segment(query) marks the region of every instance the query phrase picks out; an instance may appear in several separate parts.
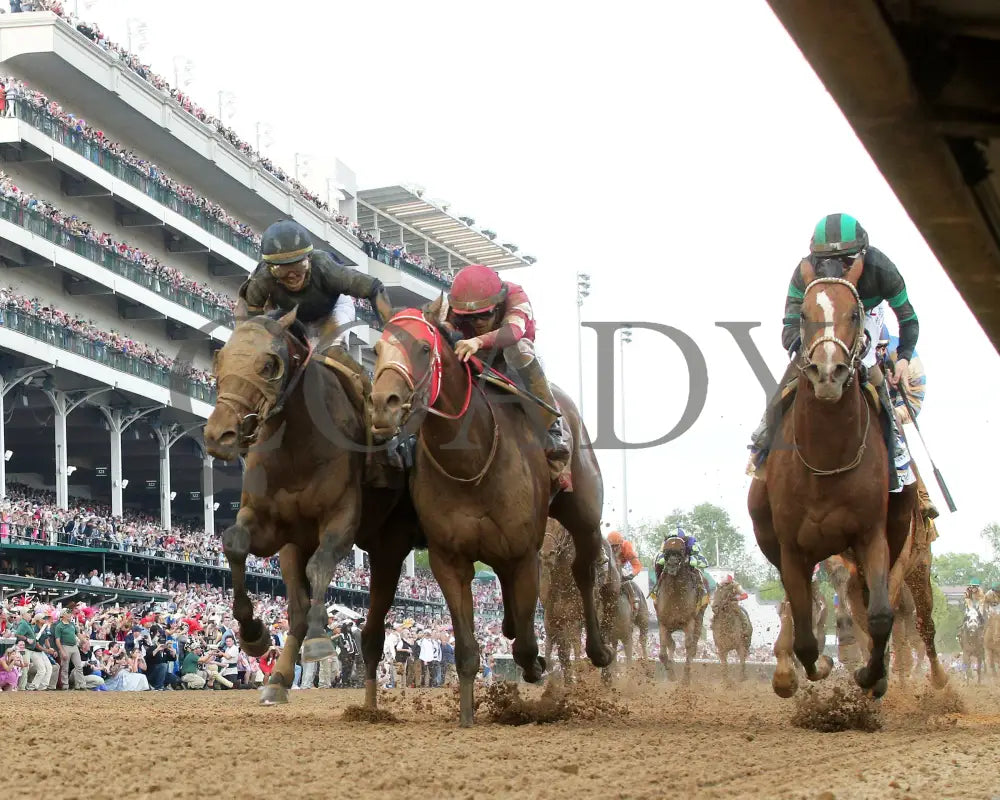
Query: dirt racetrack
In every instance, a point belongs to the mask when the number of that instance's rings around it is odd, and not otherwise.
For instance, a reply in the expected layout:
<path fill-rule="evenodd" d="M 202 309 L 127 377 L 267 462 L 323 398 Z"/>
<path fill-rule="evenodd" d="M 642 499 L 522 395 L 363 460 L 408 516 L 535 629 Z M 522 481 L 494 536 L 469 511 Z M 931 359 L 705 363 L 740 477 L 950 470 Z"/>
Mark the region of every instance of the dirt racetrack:
<path fill-rule="evenodd" d="M 779 700 L 762 679 L 729 689 L 702 674 L 689 688 L 640 678 L 619 682 L 610 698 L 589 678 L 570 694 L 569 719 L 548 724 L 507 725 L 489 721 L 488 703 L 479 708 L 474 729 L 458 729 L 455 701 L 451 690 L 397 690 L 384 693 L 384 706 L 398 716 L 399 724 L 344 721 L 343 710 L 361 701 L 361 690 L 294 691 L 289 706 L 261 709 L 253 691 L 130 693 L 6 693 L 0 700 L 5 726 L 5 762 L 21 775 L 31 772 L 30 795 L 49 798 L 360 797 L 434 797 L 643 798 L 986 798 L 1000 797 L 1000 687 L 967 688 L 956 678 L 944 693 L 930 694 L 921 680 L 905 691 L 894 685 L 881 705 L 880 731 L 825 733 L 794 727 L 795 700 Z M 544 690 L 520 686 L 530 705 Z"/>

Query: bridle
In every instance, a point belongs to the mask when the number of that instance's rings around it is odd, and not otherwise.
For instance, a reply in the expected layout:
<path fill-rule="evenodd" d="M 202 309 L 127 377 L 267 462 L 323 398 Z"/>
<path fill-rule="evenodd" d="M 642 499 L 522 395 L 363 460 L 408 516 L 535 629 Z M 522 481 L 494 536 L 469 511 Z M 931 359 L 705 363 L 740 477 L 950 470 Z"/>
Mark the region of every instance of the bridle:
<path fill-rule="evenodd" d="M 391 333 L 391 326 L 403 321 L 416 322 L 428 331 L 431 345 L 429 366 L 418 380 L 414 379 L 411 365 L 395 359 L 386 359 L 375 372 L 372 385 L 376 385 L 382 374 L 389 370 L 398 373 L 412 393 L 409 402 L 403 404 L 403 416 L 395 432 L 397 436 L 415 411 L 422 411 L 444 419 L 461 420 L 469 410 L 475 382 L 468 362 L 464 363 L 467 381 L 464 402 L 456 415 L 434 408 L 440 397 L 443 378 L 443 360 L 441 354 L 441 332 L 421 314 L 412 314 L 405 311 L 392 317 L 385 326 L 383 338 L 403 353 L 407 352 L 397 336 Z M 422 435 L 418 436 L 420 444 L 431 463 L 446 477 L 457 482 L 478 485 L 486 475 L 495 458 L 499 443 L 499 428 L 494 410 L 481 387 L 475 386 L 484 398 L 490 412 L 493 428 L 491 449 L 484 466 L 476 475 L 467 478 L 450 474 L 433 456 Z"/>
<path fill-rule="evenodd" d="M 850 386 L 854 379 L 861 357 L 861 350 L 864 340 L 864 321 L 865 313 L 864 306 L 856 287 L 849 281 L 843 278 L 827 277 L 815 278 L 805 289 L 803 293 L 803 299 L 815 287 L 822 284 L 842 285 L 849 289 L 856 303 L 858 314 L 858 329 L 853 342 L 850 347 L 841 339 L 831 333 L 820 337 L 812 341 L 808 349 L 803 351 L 798 368 L 801 373 L 813 364 L 812 355 L 818 346 L 825 343 L 831 343 L 843 350 L 848 359 L 850 374 L 844 386 Z"/>
<path fill-rule="evenodd" d="M 845 388 L 851 387 L 857 373 L 861 358 L 861 351 L 864 340 L 864 305 L 854 284 L 842 278 L 824 277 L 815 279 L 804 289 L 803 298 L 816 286 L 822 284 L 832 284 L 845 286 L 850 290 L 857 306 L 858 318 L 858 328 L 853 343 L 849 348 L 842 339 L 830 333 L 813 340 L 808 349 L 803 351 L 798 367 L 800 375 L 814 363 L 810 357 L 818 346 L 825 343 L 831 343 L 843 350 L 848 360 L 849 375 L 845 383 Z M 861 434 L 859 447 L 854 458 L 850 463 L 833 469 L 825 470 L 817 469 L 806 461 L 796 440 L 795 427 L 795 416 L 792 417 L 792 446 L 798 458 L 804 466 L 817 476 L 832 476 L 853 470 L 862 462 L 867 445 L 867 438 L 871 420 L 870 406 L 866 400 L 862 398 L 866 413 L 864 429 Z"/>
<path fill-rule="evenodd" d="M 232 411 L 237 418 L 238 449 L 244 453 L 255 444 L 265 424 L 282 412 L 287 401 L 298 384 L 312 355 L 313 347 L 311 343 L 304 344 L 288 331 L 284 330 L 284 350 L 270 354 L 277 356 L 281 366 L 280 372 L 268 380 L 255 374 L 251 376 L 234 373 L 227 374 L 217 380 L 218 388 L 217 402 Z M 252 402 L 243 394 L 231 390 L 223 391 L 224 385 L 235 381 L 248 385 L 257 396 L 256 402 Z"/>

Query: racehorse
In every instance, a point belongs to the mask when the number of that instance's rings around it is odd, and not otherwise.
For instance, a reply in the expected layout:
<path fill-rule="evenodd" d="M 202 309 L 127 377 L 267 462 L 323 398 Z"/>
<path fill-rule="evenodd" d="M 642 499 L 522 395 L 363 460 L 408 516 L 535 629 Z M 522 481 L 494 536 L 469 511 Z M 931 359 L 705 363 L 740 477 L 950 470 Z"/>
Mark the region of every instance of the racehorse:
<path fill-rule="evenodd" d="M 734 579 L 720 583 L 716 590 L 711 605 L 713 613 L 711 627 L 717 653 L 722 662 L 724 682 L 729 682 L 728 663 L 728 652 L 735 651 L 741 666 L 741 681 L 746 681 L 746 660 L 752 640 L 752 624 L 746 610 L 739 605 L 741 600 L 746 600 L 748 595 Z"/>
<path fill-rule="evenodd" d="M 963 622 L 959 629 L 958 638 L 962 651 L 965 670 L 966 684 L 970 683 L 970 675 L 973 659 L 976 663 L 977 683 L 982 683 L 983 664 L 985 657 L 984 637 L 986 625 L 986 620 L 978 605 L 967 598 Z"/>
<path fill-rule="evenodd" d="M 826 599 L 819 587 L 818 575 L 814 574 L 811 586 L 812 592 L 814 629 L 820 652 L 822 653 L 825 647 L 828 610 Z"/>
<path fill-rule="evenodd" d="M 988 661 L 990 671 L 995 681 L 998 675 L 998 663 L 1000 663 L 1000 593 L 995 588 L 985 593 L 983 604 L 987 619 L 984 635 L 984 647 Z"/>
<path fill-rule="evenodd" d="M 374 434 L 382 436 L 416 435 L 414 468 L 410 480 L 411 496 L 429 546 L 431 568 L 448 604 L 454 627 L 457 672 L 460 678 L 460 725 L 472 725 L 474 679 L 479 667 L 479 649 L 475 639 L 471 585 L 474 560 L 484 561 L 494 568 L 500 581 L 504 605 L 503 634 L 514 639 L 512 654 L 528 682 L 538 682 L 544 671 L 533 624 L 539 589 L 539 553 L 549 515 L 564 525 L 572 534 L 576 550 L 572 571 L 583 602 L 587 655 L 598 668 L 610 664 L 614 653 L 603 643 L 593 591 L 599 546 L 603 488 L 600 471 L 585 429 L 573 402 L 560 390 L 553 388 L 574 443 L 571 466 L 575 490 L 551 495 L 552 480 L 540 439 L 540 426 L 532 408 L 525 414 L 524 398 L 482 386 L 448 344 L 447 303 L 443 295 L 422 310 L 409 308 L 393 316 L 376 346 L 377 357 L 371 402 Z"/>
<path fill-rule="evenodd" d="M 572 577 L 572 565 L 575 555 L 572 538 L 566 529 L 554 520 L 548 520 L 540 556 L 541 561 L 540 598 L 544 613 L 545 643 L 545 661 L 550 665 L 553 648 L 557 648 L 564 681 L 570 683 L 572 676 L 571 659 L 579 658 L 584 624 L 582 599 Z"/>
<path fill-rule="evenodd" d="M 361 637 L 367 672 L 366 701 L 374 707 L 376 673 L 384 639 L 384 617 L 393 600 L 403 559 L 420 539 L 416 516 L 405 489 L 365 489 L 361 488 L 365 437 L 362 416 L 338 376 L 313 351 L 294 310 L 284 315 L 272 314 L 239 319 L 229 341 L 216 355 L 214 370 L 219 390 L 216 405 L 204 429 L 206 448 L 212 456 L 226 461 L 247 454 L 241 500 L 236 522 L 223 533 L 223 550 L 232 570 L 234 616 L 239 623 L 241 648 L 250 655 L 262 656 L 273 643 L 267 629 L 254 615 L 244 580 L 247 554 L 267 557 L 279 552 L 281 572 L 287 588 L 289 629 L 284 648 L 262 692 L 261 704 L 270 705 L 287 702 L 301 645 L 303 661 L 319 661 L 334 654 L 330 637 L 324 633 L 329 619 L 324 598 L 338 563 L 356 542 L 369 551 L 371 573 L 370 610 Z"/>
<path fill-rule="evenodd" d="M 798 680 L 793 667 L 793 650 L 811 682 L 827 678 L 832 668 L 832 659 L 820 654 L 813 625 L 810 580 L 814 565 L 851 547 L 863 566 L 869 591 L 868 608 L 869 630 L 874 642 L 867 665 L 853 673 L 858 686 L 879 698 L 887 689 L 885 657 L 892 621 L 888 582 L 889 573 L 905 541 L 917 489 L 912 484 L 891 495 L 888 490 L 889 461 L 874 402 L 862 388 L 858 374 L 864 338 L 864 306 L 856 290 L 864 262 L 859 255 L 843 278 L 817 277 L 811 264 L 803 259 L 800 269 L 806 284 L 801 310 L 801 342 L 796 393 L 789 413 L 784 414 L 776 431 L 791 448 L 774 448 L 768 458 L 766 480 L 753 479 L 748 496 L 748 507 L 759 547 L 767 559 L 778 568 L 788 601 L 775 647 L 778 664 L 771 681 L 777 695 L 790 698 L 797 689 Z"/>
<path fill-rule="evenodd" d="M 674 676 L 673 665 L 674 644 L 672 633 L 677 630 L 682 630 L 685 636 L 686 658 L 683 681 L 689 682 L 692 663 L 701 634 L 706 605 L 703 601 L 706 590 L 701 574 L 688 563 L 685 540 L 673 535 L 665 541 L 663 547 L 665 561 L 656 586 L 655 608 L 660 632 L 660 658 L 671 680 Z"/>
<path fill-rule="evenodd" d="M 893 607 L 894 615 L 892 642 L 894 671 L 901 683 L 905 682 L 910 676 L 915 667 L 919 668 L 925 654 L 925 649 L 919 637 L 915 602 L 911 590 L 904 582 L 900 590 L 898 601 Z M 916 651 L 916 661 L 914 661 L 914 651 Z"/>
<path fill-rule="evenodd" d="M 603 561 L 609 565 L 609 572 L 618 577 L 620 586 L 615 595 L 615 601 L 606 608 L 603 623 L 605 634 L 605 640 L 616 653 L 619 642 L 623 646 L 627 667 L 631 665 L 633 658 L 633 629 L 637 628 L 639 632 L 639 641 L 643 663 L 648 659 L 648 642 L 649 614 L 645 599 L 640 588 L 632 582 L 628 582 L 620 578 L 615 556 L 607 540 L 603 540 L 602 544 L 604 552 Z M 610 681 L 613 669 L 609 666 L 603 672 L 604 681 Z M 635 607 L 628 587 L 629 583 L 637 598 Z"/>

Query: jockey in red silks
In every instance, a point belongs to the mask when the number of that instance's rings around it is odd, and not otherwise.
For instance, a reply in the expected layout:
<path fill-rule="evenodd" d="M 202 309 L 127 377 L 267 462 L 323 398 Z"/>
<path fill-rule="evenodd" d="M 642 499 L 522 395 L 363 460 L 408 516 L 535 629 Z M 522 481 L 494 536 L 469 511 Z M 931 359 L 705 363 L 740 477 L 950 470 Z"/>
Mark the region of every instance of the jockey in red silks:
<path fill-rule="evenodd" d="M 488 362 L 497 350 L 502 350 L 506 363 L 520 377 L 528 391 L 552 408 L 559 408 L 549 383 L 535 354 L 535 322 L 530 301 L 523 288 L 516 284 L 503 281 L 495 271 L 483 265 L 470 265 L 457 272 L 449 296 L 449 323 L 462 337 L 454 347 L 460 359 L 466 361 L 481 351 Z M 549 433 L 545 453 L 554 471 L 558 473 L 570 456 L 566 434 L 560 417 L 543 410 Z"/>

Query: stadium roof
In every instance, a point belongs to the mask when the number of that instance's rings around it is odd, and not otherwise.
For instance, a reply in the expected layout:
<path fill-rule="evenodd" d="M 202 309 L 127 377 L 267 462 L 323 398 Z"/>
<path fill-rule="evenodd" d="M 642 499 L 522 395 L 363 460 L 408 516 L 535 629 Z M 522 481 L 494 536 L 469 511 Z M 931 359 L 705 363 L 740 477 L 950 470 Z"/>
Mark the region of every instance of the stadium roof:
<path fill-rule="evenodd" d="M 839 0 L 835 3 L 794 0 L 768 0 L 771 8 L 815 70 L 996 348 L 1000 349 L 1000 85 L 1000 4 L 995 0 Z M 831 177 L 818 173 L 820 181 Z"/>
<path fill-rule="evenodd" d="M 483 264 L 497 270 L 527 266 L 536 262 L 533 257 L 517 254 L 517 246 L 509 242 L 499 243 L 485 234 L 489 229 L 474 227 L 475 220 L 455 217 L 444 208 L 424 198 L 422 191 L 399 185 L 358 191 L 358 222 L 366 230 L 380 229 L 383 242 L 396 244 L 400 237 L 408 252 L 417 255 L 430 254 L 437 268 L 447 270 L 450 260 L 452 271 L 471 263 Z"/>

